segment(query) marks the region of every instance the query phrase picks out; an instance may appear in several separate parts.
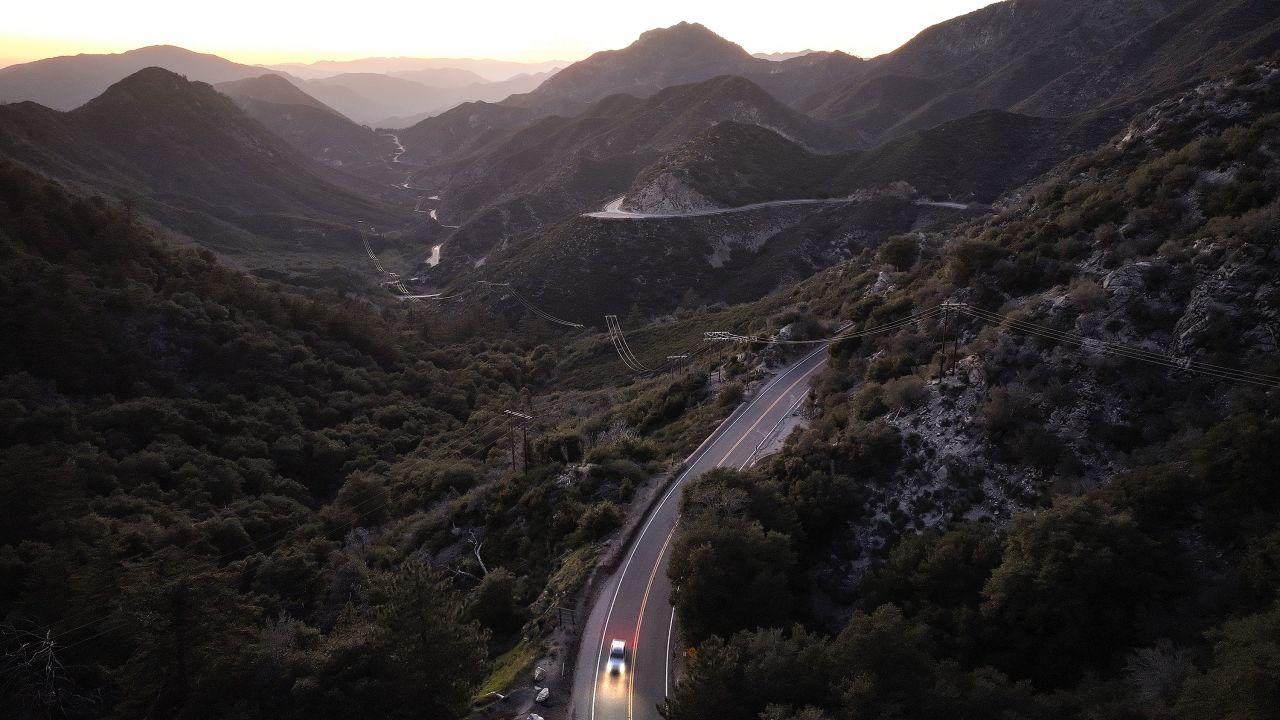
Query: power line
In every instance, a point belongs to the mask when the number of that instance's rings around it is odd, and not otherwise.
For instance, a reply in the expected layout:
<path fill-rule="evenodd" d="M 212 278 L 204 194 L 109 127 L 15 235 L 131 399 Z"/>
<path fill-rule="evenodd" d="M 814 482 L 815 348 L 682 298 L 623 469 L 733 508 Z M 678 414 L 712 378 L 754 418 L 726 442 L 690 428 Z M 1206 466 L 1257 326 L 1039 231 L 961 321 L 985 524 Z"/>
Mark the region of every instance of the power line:
<path fill-rule="evenodd" d="M 1100 340 L 977 308 L 965 303 L 943 303 L 897 321 L 855 332 L 842 333 L 820 340 L 779 340 L 718 331 L 704 333 L 704 342 L 743 342 L 773 345 L 798 345 L 817 344 L 881 333 L 899 329 L 909 324 L 952 310 L 965 314 L 979 321 L 1004 325 L 1021 333 L 1039 336 L 1078 346 L 1086 349 L 1179 370 L 1267 387 L 1280 387 L 1280 376 L 1270 375 L 1192 360 L 1150 350 Z"/>
<path fill-rule="evenodd" d="M 641 363 L 628 346 L 620 324 L 616 315 L 606 315 L 605 319 L 609 334 L 614 343 L 620 357 L 629 368 L 638 373 L 648 372 L 648 368 Z"/>
<path fill-rule="evenodd" d="M 1182 358 L 1146 349 L 1112 343 L 1065 331 L 962 304 L 955 304 L 948 306 L 977 319 L 988 322 L 1005 324 L 1018 331 L 1074 345 L 1105 354 L 1109 354 L 1180 370 L 1241 382 L 1270 387 L 1280 387 L 1280 377 L 1196 361 L 1189 358 Z"/>
<path fill-rule="evenodd" d="M 783 340 L 771 339 L 758 336 L 746 336 L 723 331 L 713 331 L 704 333 L 704 342 L 741 342 L 770 345 L 814 345 L 830 343 L 840 340 L 878 334 L 901 328 L 921 320 L 937 315 L 943 311 L 943 306 L 939 305 L 924 311 L 912 314 L 904 318 L 878 326 L 855 332 L 840 332 L 830 337 L 813 340 Z"/>
<path fill-rule="evenodd" d="M 460 437 L 456 437 L 442 447 L 440 451 L 442 458 L 476 435 L 486 435 L 497 432 L 479 447 L 460 455 L 458 460 L 466 460 L 491 447 L 508 432 L 510 421 L 517 419 L 526 424 L 533 417 L 527 414 L 503 410 Z M 219 565 L 245 551 L 253 549 L 267 540 L 275 538 L 296 528 L 286 528 L 268 533 L 256 540 L 224 553 L 207 561 Z M 388 498 L 382 502 L 367 509 L 340 527 L 351 529 L 357 527 L 359 522 L 394 503 L 395 498 Z M 91 626 L 111 620 L 111 616 L 102 616 L 51 636 L 50 640 L 57 640 Z M 571 396 L 565 396 L 544 405 L 539 411 L 545 415 L 575 403 L 578 399 Z M 118 623 L 116 628 L 109 627 L 101 632 L 72 644 L 64 646 L 64 649 L 78 645 L 122 627 L 124 623 Z M 380 499 L 376 494 L 348 508 L 354 512 Z M 191 551 L 191 546 L 175 548 L 181 552 Z M 147 557 L 138 567 L 155 561 Z M 82 612 L 68 617 L 82 616 L 87 613 Z M 130 562 L 126 559 L 120 563 Z"/>

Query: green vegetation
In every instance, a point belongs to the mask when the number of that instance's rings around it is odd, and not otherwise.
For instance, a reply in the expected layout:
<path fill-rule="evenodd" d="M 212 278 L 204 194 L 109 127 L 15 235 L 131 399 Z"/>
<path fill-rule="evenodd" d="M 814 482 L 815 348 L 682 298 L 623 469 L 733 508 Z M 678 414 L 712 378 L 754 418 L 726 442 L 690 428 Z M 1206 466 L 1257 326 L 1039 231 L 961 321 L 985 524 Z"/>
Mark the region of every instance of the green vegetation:
<path fill-rule="evenodd" d="M 538 394 L 555 376 L 562 347 L 541 343 L 545 330 L 516 335 L 502 317 L 443 317 L 416 307 L 379 308 L 362 299 L 374 290 L 342 273 L 284 286 L 222 266 L 206 251 L 180 248 L 136 223 L 128 208 L 73 194 L 6 161 L 0 164 L 0 329 L 0 515 L 0 706 L 7 717 L 118 717 L 463 717 L 476 696 L 525 672 L 555 621 L 549 609 L 582 586 L 604 537 L 616 529 L 636 488 L 694 445 L 725 409 L 706 395 L 696 374 L 636 382 L 627 388 Z M 536 407 L 527 448 L 516 448 L 504 408 Z M 663 427 L 642 441 L 630 422 Z"/>
<path fill-rule="evenodd" d="M 1275 642 L 1280 512 L 1271 447 L 1280 439 L 1280 402 L 1271 390 L 1094 353 L 955 315 L 924 320 L 890 333 L 838 342 L 813 389 L 817 416 L 778 453 L 748 473 L 717 471 L 688 486 L 671 568 L 678 614 L 696 652 L 667 709 L 671 720 L 710 718 L 1118 717 L 1141 718 L 1269 717 L 1280 702 Z M 1128 344 L 1144 342 L 1222 366 L 1280 375 L 1268 331 L 1280 300 L 1275 292 L 1280 91 L 1271 65 L 1158 107 L 1134 121 L 1145 135 L 1089 153 L 1032 191 L 1027 201 L 944 234 L 923 234 L 801 283 L 797 292 L 813 314 L 853 320 L 852 330 L 880 325 L 954 298 L 1038 325 Z M 697 583 L 695 572 L 735 589 L 759 583 L 751 603 Z M 937 384 L 942 348 L 964 365 Z M 892 267 L 893 288 L 868 294 L 884 264 Z M 820 610 L 833 604 L 852 609 L 852 618 Z"/>

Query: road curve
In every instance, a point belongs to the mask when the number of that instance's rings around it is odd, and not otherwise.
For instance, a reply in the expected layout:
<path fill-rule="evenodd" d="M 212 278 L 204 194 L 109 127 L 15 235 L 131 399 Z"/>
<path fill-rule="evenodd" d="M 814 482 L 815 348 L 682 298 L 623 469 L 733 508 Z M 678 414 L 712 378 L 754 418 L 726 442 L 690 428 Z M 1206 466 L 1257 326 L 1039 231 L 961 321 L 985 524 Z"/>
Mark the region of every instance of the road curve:
<path fill-rule="evenodd" d="M 636 220 L 686 218 L 728 214 L 773 207 L 805 205 L 847 204 L 863 202 L 863 200 L 848 198 L 824 198 L 777 200 L 727 208 L 715 208 L 702 210 L 672 213 L 647 213 L 622 210 L 621 206 L 626 196 L 617 198 L 609 203 L 600 211 L 584 213 L 583 217 L 611 220 Z M 972 205 L 965 203 L 934 201 L 921 199 L 916 201 L 916 205 L 939 207 L 960 210 L 968 209 Z"/>
<path fill-rule="evenodd" d="M 670 693 L 673 623 L 673 609 L 669 602 L 670 584 L 666 574 L 682 489 L 688 481 L 715 467 L 744 468 L 750 461 L 758 444 L 808 391 L 811 378 L 826 361 L 825 344 L 776 375 L 748 404 L 732 414 L 689 459 L 684 470 L 645 520 L 618 570 L 606 581 L 586 621 L 573 680 L 571 717 L 575 720 L 660 720 L 657 707 Z M 616 639 L 624 640 L 628 646 L 627 671 L 617 676 L 608 673 L 605 664 L 609 644 Z"/>
<path fill-rule="evenodd" d="M 584 214 L 585 217 L 600 219 L 620 219 L 631 220 L 685 218 L 727 214 L 780 206 L 829 204 L 847 204 L 861 201 L 847 198 L 778 200 L 728 208 L 719 208 L 673 213 L 645 213 L 622 210 L 621 207 L 624 197 L 620 197 L 607 204 L 603 210 Z"/>

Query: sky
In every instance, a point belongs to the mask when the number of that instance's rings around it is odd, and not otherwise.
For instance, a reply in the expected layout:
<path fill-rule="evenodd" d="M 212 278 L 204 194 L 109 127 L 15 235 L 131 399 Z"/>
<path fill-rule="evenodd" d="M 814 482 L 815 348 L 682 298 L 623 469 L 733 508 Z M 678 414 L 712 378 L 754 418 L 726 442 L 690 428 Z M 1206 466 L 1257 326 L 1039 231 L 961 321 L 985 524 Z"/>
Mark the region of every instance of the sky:
<path fill-rule="evenodd" d="M 173 0 L 46 0 L 7 3 L 0 26 L 0 66 L 58 55 L 117 52 L 148 45 L 169 44 L 219 55 L 239 62 L 261 64 L 385 56 L 489 58 L 520 61 L 577 60 L 599 50 L 624 47 L 647 29 L 669 26 L 683 20 L 699 22 L 752 52 L 840 50 L 866 58 L 892 50 L 927 26 L 990 4 L 992 0 L 648 0 L 637 2 L 607 2 L 580 0 L 506 0 L 496 1 L 382 0 L 360 3 L 325 0 L 220 0 L 216 3 Z"/>

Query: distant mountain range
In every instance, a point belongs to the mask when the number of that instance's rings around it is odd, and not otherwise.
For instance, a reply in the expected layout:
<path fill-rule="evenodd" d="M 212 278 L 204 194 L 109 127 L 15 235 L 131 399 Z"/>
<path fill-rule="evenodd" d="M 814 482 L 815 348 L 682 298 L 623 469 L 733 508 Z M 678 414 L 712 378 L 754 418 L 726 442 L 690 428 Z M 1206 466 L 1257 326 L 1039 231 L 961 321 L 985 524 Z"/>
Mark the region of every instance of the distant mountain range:
<path fill-rule="evenodd" d="M 381 73 L 401 76 L 424 71 L 447 70 L 458 70 L 471 73 L 483 80 L 494 82 L 505 80 L 520 75 L 545 73 L 569 65 L 572 61 L 517 62 L 485 59 L 461 58 L 436 58 L 376 57 L 342 61 L 319 61 L 311 63 L 290 63 L 271 65 L 270 68 L 288 73 L 304 79 L 316 79 L 344 73 Z M 419 80 L 426 84 L 438 87 L 450 87 L 444 83 Z"/>
<path fill-rule="evenodd" d="M 230 99 L 204 83 L 192 82 L 161 68 L 146 68 L 120 81 L 94 100 L 69 113 L 52 110 L 32 102 L 0 106 L 0 152 L 59 180 L 138 201 L 140 211 L 207 247 L 252 264 L 278 262 L 287 255 L 294 264 L 313 264 L 325 258 L 361 252 L 356 222 L 392 229 L 412 220 L 410 213 L 374 198 L 377 189 L 353 177 L 332 172 L 316 164 L 242 112 Z M 253 92 L 265 98 L 302 99 L 270 80 L 272 93 Z M 341 118 L 319 105 L 294 103 L 340 122 Z"/>
<path fill-rule="evenodd" d="M 414 175 L 417 186 L 447 188 L 443 216 L 463 223 L 455 245 L 478 257 L 486 253 L 501 237 L 519 237 L 549 220 L 559 219 L 624 192 L 640 169 L 713 124 L 727 120 L 764 125 L 806 147 L 833 149 L 839 141 L 827 126 L 791 109 L 745 78 L 722 76 L 698 83 L 669 87 L 644 100 L 623 94 L 605 98 L 574 118 L 548 117 L 514 131 L 495 131 L 486 146 L 466 158 Z M 495 233 L 493 213 L 481 212 L 496 207 L 499 232 Z"/>
<path fill-rule="evenodd" d="M 320 224 L 356 217 L 393 229 L 414 218 L 415 233 L 445 239 L 442 261 L 423 271 L 433 283 L 462 282 L 501 267 L 513 271 L 535 247 L 544 259 L 560 256 L 549 243 L 604 231 L 622 238 L 615 226 L 578 217 L 622 195 L 625 209 L 659 213 L 732 207 L 776 200 L 857 197 L 873 200 L 872 209 L 790 209 L 769 220 L 809 228 L 798 235 L 771 225 L 768 237 L 808 238 L 747 254 L 797 273 L 834 260 L 840 248 L 811 252 L 818 227 L 853 237 L 849 223 L 860 222 L 886 230 L 934 220 L 915 199 L 991 203 L 1109 137 L 1135 113 L 1209 75 L 1280 50 L 1280 6 L 1271 0 L 1007 0 L 926 29 L 901 48 L 870 60 L 832 51 L 755 56 L 700 24 L 684 23 L 648 31 L 625 48 L 600 52 L 546 76 L 551 67 L 391 57 L 261 69 L 171 47 L 146 48 L 118 55 L 57 58 L 0 70 L 0 98 L 37 97 L 54 108 L 71 108 L 148 59 L 193 79 L 217 83 L 217 90 L 154 69 L 139 72 L 77 111 L 61 113 L 28 102 L 0 107 L 0 149 L 55 177 L 152 198 L 163 221 L 215 247 L 244 247 L 242 240 L 223 242 L 228 224 L 251 237 L 294 238 L 301 219 Z M 759 289 L 778 279 L 766 272 L 748 286 Z M 628 237 L 656 242 L 646 230 Z"/>
<path fill-rule="evenodd" d="M 382 166 L 384 158 L 390 158 L 396 149 L 391 138 L 354 122 L 342 113 L 303 91 L 284 76 L 268 75 L 220 83 L 213 87 L 232 99 L 246 113 L 309 157 L 334 167 L 356 172 L 369 165 Z"/>
<path fill-rule="evenodd" d="M 583 224 L 573 216 L 625 192 L 627 207 L 658 212 L 740 205 L 786 198 L 837 197 L 864 190 L 874 195 L 901 180 L 925 199 L 990 202 L 1103 141 L 1135 113 L 1202 77 L 1280 50 L 1280 7 L 1263 0 L 1090 0 L 1065 6 L 1052 0 L 1009 0 L 929 28 L 898 50 L 867 61 L 836 53 L 811 53 L 784 60 L 759 59 L 700 25 L 684 23 L 646 33 L 629 47 L 597 54 L 566 68 L 533 91 L 495 104 L 466 104 L 402 131 L 406 159 L 427 166 L 416 176 L 442 198 L 439 213 L 461 227 L 445 245 L 444 260 L 433 272 L 436 280 L 490 274 L 499 266 L 512 273 L 534 250 L 556 258 L 548 237 L 569 238 L 558 225 L 569 220 L 577 233 L 615 231 L 615 224 Z M 634 131 L 650 114 L 663 118 L 652 135 Z M 715 74 L 738 78 L 708 82 Z"/>
<path fill-rule="evenodd" d="M 293 74 L 285 69 L 246 65 L 172 46 L 153 46 L 116 54 L 86 54 L 53 58 L 0 68 L 0 102 L 33 101 L 57 110 L 73 110 L 106 90 L 108 86 L 146 67 L 162 67 L 190 79 L 215 84 L 274 74 L 289 78 L 295 85 L 356 122 L 374 127 L 403 127 L 467 101 L 498 101 L 513 94 L 529 92 L 554 73 L 556 65 L 469 61 L 461 63 L 485 71 L 483 75 L 467 68 L 436 66 L 435 61 L 410 59 L 354 61 L 322 64 L 325 69 Z M 358 69 L 369 67 L 397 68 L 387 73 Z M 510 75 L 502 68 L 519 71 Z"/>
<path fill-rule="evenodd" d="M 109 86 L 145 68 L 161 67 L 190 79 L 212 84 L 259 76 L 273 71 L 259 67 L 236 63 L 214 55 L 197 53 L 179 47 L 164 45 L 146 47 L 116 54 L 84 54 L 52 58 L 0 68 L 0 102 L 32 101 L 56 110 L 72 110 L 103 93 Z"/>
<path fill-rule="evenodd" d="M 857 71 L 865 62 L 843 53 L 813 53 L 777 62 L 754 57 L 740 46 L 724 39 L 700 24 L 683 22 L 668 28 L 648 31 L 626 48 L 597 53 L 564 69 L 524 97 L 513 98 L 509 101 L 555 113 L 572 112 L 609 95 L 623 93 L 645 98 L 666 87 L 695 82 L 722 75 L 736 75 L 748 78 L 786 102 L 801 98 Z"/>

